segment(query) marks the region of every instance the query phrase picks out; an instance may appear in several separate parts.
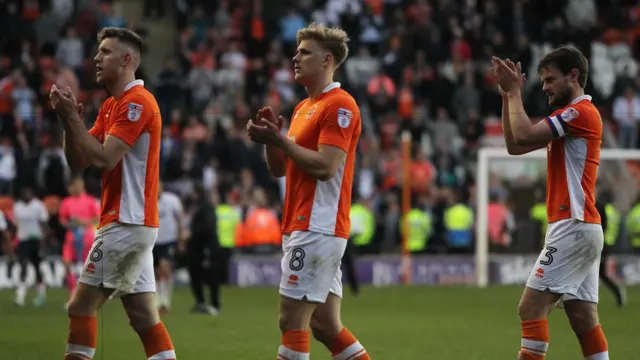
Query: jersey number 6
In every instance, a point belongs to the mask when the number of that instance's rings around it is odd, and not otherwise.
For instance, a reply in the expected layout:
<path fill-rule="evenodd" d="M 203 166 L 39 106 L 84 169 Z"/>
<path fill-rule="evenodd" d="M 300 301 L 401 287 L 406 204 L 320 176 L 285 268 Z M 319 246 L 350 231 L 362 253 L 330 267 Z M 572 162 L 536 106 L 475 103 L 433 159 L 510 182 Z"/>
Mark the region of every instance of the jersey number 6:
<path fill-rule="evenodd" d="M 98 242 L 96 246 L 91 253 L 89 257 L 92 262 L 97 262 L 101 260 L 103 256 L 103 251 L 102 253 L 101 247 L 103 243 L 101 240 L 100 242 Z"/>
<path fill-rule="evenodd" d="M 546 246 L 546 252 L 544 255 L 546 256 L 547 260 L 540 260 L 540 264 L 543 265 L 548 265 L 552 264 L 553 260 L 554 260 L 553 255 L 556 251 L 557 253 L 557 248 L 550 246 Z"/>

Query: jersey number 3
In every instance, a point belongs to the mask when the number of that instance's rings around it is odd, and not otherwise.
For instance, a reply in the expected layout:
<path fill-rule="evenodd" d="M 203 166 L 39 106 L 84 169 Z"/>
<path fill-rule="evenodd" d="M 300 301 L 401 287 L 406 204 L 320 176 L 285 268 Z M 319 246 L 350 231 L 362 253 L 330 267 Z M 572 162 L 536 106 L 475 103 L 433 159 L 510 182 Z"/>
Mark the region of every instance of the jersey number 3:
<path fill-rule="evenodd" d="M 540 264 L 543 265 L 548 265 L 552 264 L 553 260 L 554 260 L 553 255 L 556 251 L 557 253 L 557 248 L 550 246 L 545 246 L 546 250 L 547 250 L 544 255 L 547 259 L 545 260 L 540 260 Z"/>

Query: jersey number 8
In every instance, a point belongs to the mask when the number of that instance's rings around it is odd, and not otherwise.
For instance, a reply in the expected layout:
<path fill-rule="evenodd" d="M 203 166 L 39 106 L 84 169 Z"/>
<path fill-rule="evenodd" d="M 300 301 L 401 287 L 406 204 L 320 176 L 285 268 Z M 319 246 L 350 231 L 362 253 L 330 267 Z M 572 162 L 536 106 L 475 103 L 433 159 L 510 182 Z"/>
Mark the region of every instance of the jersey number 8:
<path fill-rule="evenodd" d="M 291 259 L 289 263 L 290 267 L 290 269 L 294 271 L 298 271 L 302 269 L 304 266 L 305 251 L 303 249 L 299 248 L 295 248 L 294 250 L 293 248 Z"/>

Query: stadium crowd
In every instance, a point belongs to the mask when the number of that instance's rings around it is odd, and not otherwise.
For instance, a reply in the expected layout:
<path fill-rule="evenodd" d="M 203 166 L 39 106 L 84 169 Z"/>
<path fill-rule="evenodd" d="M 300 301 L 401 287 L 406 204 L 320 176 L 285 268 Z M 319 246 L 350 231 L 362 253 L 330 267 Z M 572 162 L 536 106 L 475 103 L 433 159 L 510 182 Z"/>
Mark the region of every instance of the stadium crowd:
<path fill-rule="evenodd" d="M 262 147 L 249 140 L 244 129 L 259 107 L 267 105 L 288 118 L 305 91 L 294 83 L 291 60 L 296 48 L 296 31 L 312 21 L 341 27 L 351 35 L 350 55 L 336 79 L 359 101 L 364 127 L 360 145 L 355 187 L 356 200 L 374 214 L 374 229 L 366 245 L 371 252 L 395 251 L 399 244 L 402 175 L 401 132 L 408 130 L 413 141 L 411 171 L 413 208 L 430 209 L 425 229 L 429 242 L 415 251 L 473 251 L 472 231 L 475 194 L 475 156 L 478 146 L 503 146 L 500 118 L 501 100 L 487 64 L 492 54 L 521 61 L 529 76 L 526 107 L 532 117 L 541 117 L 549 112 L 534 66 L 546 49 L 565 43 L 575 43 L 593 63 L 588 89 L 614 134 L 620 131 L 619 146 L 636 148 L 640 100 L 637 90 L 637 59 L 640 10 L 633 1 L 576 0 L 512 1 L 480 0 L 312 0 L 286 1 L 246 0 L 179 0 L 167 5 L 145 0 L 145 16 L 155 16 L 176 26 L 175 56 L 166 59 L 163 68 L 156 74 L 139 73 L 158 99 L 164 120 L 161 167 L 165 188 L 180 195 L 188 211 L 195 183 L 201 183 L 212 192 L 212 199 L 248 210 L 259 206 L 279 212 L 284 180 L 271 179 L 263 159 Z M 109 2 L 92 0 L 0 1 L 2 50 L 0 58 L 0 194 L 14 197 L 23 186 L 34 187 L 40 197 L 65 197 L 71 176 L 62 151 L 61 129 L 46 99 L 51 85 L 70 86 L 84 104 L 88 127 L 107 93 L 94 84 L 93 57 L 98 29 L 107 26 L 130 26 L 144 36 L 146 29 L 130 24 Z M 451 243 L 452 208 L 472 219 L 459 225 L 469 236 Z M 491 194 L 496 201 L 507 198 L 508 191 L 502 181 L 491 182 Z M 99 194 L 99 174 L 90 170 L 85 175 L 89 193 Z M 168 5 L 177 11 L 164 11 Z"/>

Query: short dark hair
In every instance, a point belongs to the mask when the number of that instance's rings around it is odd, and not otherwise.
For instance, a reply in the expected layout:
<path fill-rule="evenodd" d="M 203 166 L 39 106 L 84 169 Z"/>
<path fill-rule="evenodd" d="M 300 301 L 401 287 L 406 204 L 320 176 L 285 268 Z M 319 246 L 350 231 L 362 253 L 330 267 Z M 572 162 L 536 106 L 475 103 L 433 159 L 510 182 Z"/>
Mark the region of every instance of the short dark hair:
<path fill-rule="evenodd" d="M 143 45 L 144 43 L 141 37 L 137 34 L 129 29 L 116 27 L 104 27 L 98 34 L 97 38 L 99 43 L 108 38 L 116 38 L 120 41 L 128 45 L 133 47 L 137 52 L 142 52 Z"/>
<path fill-rule="evenodd" d="M 586 87 L 588 75 L 589 65 L 588 61 L 581 51 L 574 47 L 570 46 L 562 46 L 555 49 L 545 55 L 540 61 L 538 65 L 538 74 L 545 68 L 550 67 L 555 67 L 564 75 L 568 75 L 571 70 L 576 69 L 578 72 L 578 82 L 582 88 Z"/>

